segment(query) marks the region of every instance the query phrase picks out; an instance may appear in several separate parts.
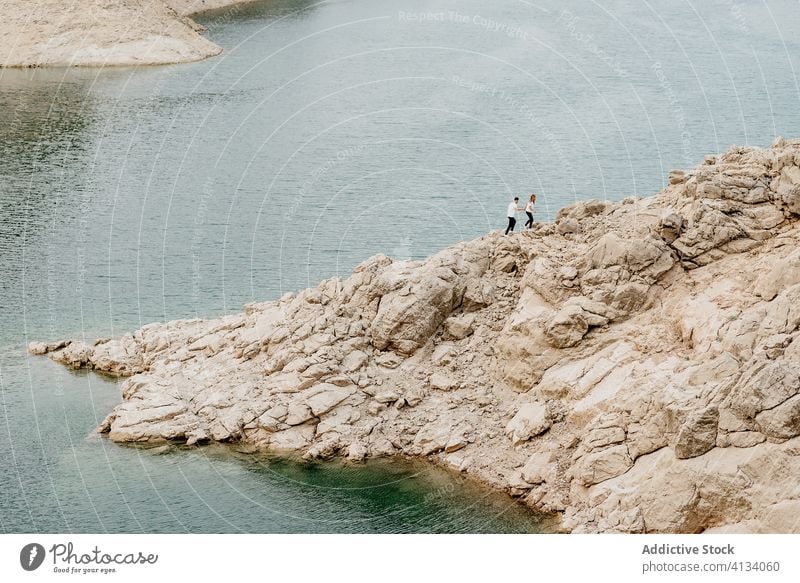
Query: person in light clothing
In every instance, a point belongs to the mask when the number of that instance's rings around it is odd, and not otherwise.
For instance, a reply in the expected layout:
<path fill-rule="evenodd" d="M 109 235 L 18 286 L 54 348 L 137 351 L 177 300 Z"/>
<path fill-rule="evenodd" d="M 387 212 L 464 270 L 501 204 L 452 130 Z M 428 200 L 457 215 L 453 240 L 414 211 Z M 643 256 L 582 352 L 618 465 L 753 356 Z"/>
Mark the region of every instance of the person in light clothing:
<path fill-rule="evenodd" d="M 531 229 L 533 225 L 533 210 L 536 200 L 536 195 L 531 193 L 528 203 L 526 204 L 525 211 L 528 219 L 524 226 L 527 229 Z"/>
<path fill-rule="evenodd" d="M 512 202 L 509 203 L 507 211 L 508 225 L 504 234 L 507 235 L 514 230 L 516 223 L 516 216 L 517 212 L 524 210 L 518 207 L 519 198 L 515 197 Z"/>

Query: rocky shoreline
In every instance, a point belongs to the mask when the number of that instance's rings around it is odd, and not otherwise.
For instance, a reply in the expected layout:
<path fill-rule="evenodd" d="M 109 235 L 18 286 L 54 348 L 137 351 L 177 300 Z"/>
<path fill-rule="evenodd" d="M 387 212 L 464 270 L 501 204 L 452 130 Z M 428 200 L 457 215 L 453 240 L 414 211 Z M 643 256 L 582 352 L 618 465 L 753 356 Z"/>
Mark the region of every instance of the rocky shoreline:
<path fill-rule="evenodd" d="M 114 2 L 101 3 L 85 0 L 62 2 L 58 0 L 5 0 L 0 27 L 0 68 L 89 66 L 93 67 L 170 64 L 196 61 L 220 54 L 223 49 L 201 35 L 205 28 L 192 20 L 189 16 L 201 12 L 245 3 L 253 0 L 121 0 Z"/>
<path fill-rule="evenodd" d="M 688 172 L 674 171 L 666 188 L 654 197 L 582 202 L 562 209 L 553 223 L 538 223 L 533 231 L 503 237 L 499 232 L 453 246 L 423 261 L 394 261 L 380 254 L 359 265 L 347 279 L 334 278 L 276 301 L 247 305 L 244 313 L 207 320 L 183 320 L 146 326 L 117 340 L 32 343 L 28 349 L 75 368 L 85 367 L 127 378 L 122 385 L 123 400 L 98 428 L 116 442 L 233 442 L 264 451 L 299 453 L 308 459 L 345 456 L 352 460 L 394 455 L 426 457 L 512 494 L 540 512 L 561 514 L 564 530 L 574 532 L 799 532 L 800 492 L 795 479 L 800 470 L 800 142 L 778 139 L 770 149 L 734 148 Z"/>

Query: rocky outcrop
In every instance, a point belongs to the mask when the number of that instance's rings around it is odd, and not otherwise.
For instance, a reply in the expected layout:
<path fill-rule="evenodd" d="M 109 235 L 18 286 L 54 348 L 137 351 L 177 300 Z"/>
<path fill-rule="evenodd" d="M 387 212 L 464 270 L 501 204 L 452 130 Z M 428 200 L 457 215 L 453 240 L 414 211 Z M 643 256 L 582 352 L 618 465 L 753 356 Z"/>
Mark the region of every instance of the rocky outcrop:
<path fill-rule="evenodd" d="M 783 513 L 800 506 L 795 477 L 800 469 L 800 282 L 797 272 L 800 232 L 800 142 L 779 140 L 769 149 L 735 148 L 689 172 L 672 172 L 667 188 L 652 198 L 581 202 L 560 211 L 555 221 L 509 237 L 496 233 L 452 247 L 424 261 L 395 261 L 380 255 L 360 264 L 347 279 L 334 278 L 273 302 L 249 305 L 241 315 L 149 325 L 120 339 L 32 344 L 30 351 L 75 366 L 127 377 L 122 384 L 123 401 L 99 428 L 118 442 L 180 440 L 191 444 L 210 440 L 245 443 L 264 450 L 295 452 L 309 458 L 342 455 L 354 460 L 387 455 L 423 455 L 510 492 L 538 510 L 562 513 L 564 529 L 579 532 L 798 531 Z"/>
<path fill-rule="evenodd" d="M 216 10 L 233 6 L 236 11 L 236 5 L 249 3 L 257 0 L 163 0 L 167 5 L 178 14 L 182 16 L 189 16 L 199 13 L 212 10 Z"/>
<path fill-rule="evenodd" d="M 3 16 L 0 20 L 0 67 L 87 66 L 136 65 L 179 63 L 195 61 L 219 54 L 223 49 L 201 35 L 204 28 L 187 17 L 192 13 L 239 3 L 241 0 L 121 0 L 113 2 L 96 2 L 85 0 L 62 2 L 58 0 L 3 0 Z"/>

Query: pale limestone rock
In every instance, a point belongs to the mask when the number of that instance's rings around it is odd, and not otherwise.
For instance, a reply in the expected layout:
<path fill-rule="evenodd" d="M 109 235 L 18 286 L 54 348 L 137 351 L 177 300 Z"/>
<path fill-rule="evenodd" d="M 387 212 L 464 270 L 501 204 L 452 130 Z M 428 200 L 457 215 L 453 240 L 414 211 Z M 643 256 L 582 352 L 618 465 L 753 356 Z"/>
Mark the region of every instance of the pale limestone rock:
<path fill-rule="evenodd" d="M 304 450 L 311 444 L 315 434 L 315 427 L 312 425 L 298 425 L 273 434 L 270 439 L 269 445 L 272 450 L 279 452 Z"/>
<path fill-rule="evenodd" d="M 125 403 L 116 408 L 110 421 L 110 431 L 109 436 L 112 440 L 121 442 L 154 441 L 160 441 L 185 438 L 187 431 L 191 430 L 196 423 L 192 416 L 187 414 L 186 406 L 182 403 L 166 403 L 145 408 L 134 407 L 129 403 Z"/>
<path fill-rule="evenodd" d="M 269 432 L 274 432 L 279 430 L 280 426 L 280 420 L 265 413 L 258 417 L 257 422 L 259 427 Z"/>
<path fill-rule="evenodd" d="M 454 389 L 458 386 L 457 382 L 447 375 L 438 372 L 431 375 L 428 382 L 431 388 L 441 391 L 450 391 Z"/>
<path fill-rule="evenodd" d="M 572 305 L 574 306 L 568 306 L 556 313 L 548 320 L 545 326 L 545 335 L 549 344 L 556 348 L 568 348 L 574 346 L 580 342 L 589 329 L 589 325 L 581 307 Z"/>
<path fill-rule="evenodd" d="M 497 245 L 493 251 L 491 261 L 491 270 L 496 272 L 507 273 L 512 273 L 518 269 L 518 262 L 520 258 L 520 248 L 518 243 L 512 240 L 503 240 Z"/>
<path fill-rule="evenodd" d="M 340 435 L 351 434 L 353 430 L 352 424 L 358 420 L 360 413 L 351 405 L 341 405 L 332 410 L 328 413 L 322 414 L 316 429 L 316 435 L 321 436 L 329 432 L 333 432 Z"/>
<path fill-rule="evenodd" d="M 564 282 L 569 281 L 576 279 L 578 275 L 578 271 L 576 267 L 572 265 L 564 265 L 557 271 Z"/>
<path fill-rule="evenodd" d="M 744 372 L 732 390 L 730 398 L 730 406 L 733 412 L 743 420 L 752 420 L 762 411 L 773 409 L 796 395 L 800 392 L 800 370 L 782 361 L 764 361 Z"/>
<path fill-rule="evenodd" d="M 580 223 L 574 218 L 567 218 L 557 222 L 556 230 L 560 235 L 574 234 L 578 233 L 580 229 Z"/>
<path fill-rule="evenodd" d="M 539 452 L 530 456 L 522 469 L 522 478 L 527 482 L 533 485 L 537 485 L 555 479 L 555 457 L 552 452 Z"/>
<path fill-rule="evenodd" d="M 394 369 L 398 367 L 403 361 L 402 357 L 392 352 L 388 352 L 380 355 L 375 359 L 376 364 L 382 367 L 390 369 Z"/>
<path fill-rule="evenodd" d="M 604 448 L 625 441 L 626 435 L 625 430 L 621 427 L 615 425 L 610 427 L 598 427 L 587 434 L 582 440 L 584 445 L 589 449 L 595 449 Z"/>
<path fill-rule="evenodd" d="M 397 390 L 393 389 L 387 389 L 376 392 L 374 398 L 377 402 L 386 404 L 390 403 L 394 403 L 402 398 L 402 396 Z"/>
<path fill-rule="evenodd" d="M 617 445 L 604 449 L 595 451 L 584 456 L 577 468 L 576 477 L 582 484 L 587 485 L 597 484 L 626 472 L 634 464 L 625 445 Z"/>
<path fill-rule="evenodd" d="M 456 433 L 450 435 L 444 449 L 445 453 L 452 453 L 457 451 L 461 449 L 467 445 L 468 441 L 466 437 Z"/>
<path fill-rule="evenodd" d="M 356 461 L 358 462 L 363 461 L 366 457 L 368 453 L 367 448 L 361 443 L 356 441 L 351 443 L 347 450 L 347 458 L 352 461 Z"/>
<path fill-rule="evenodd" d="M 391 349 L 406 355 L 414 353 L 437 329 L 454 308 L 461 303 L 464 287 L 461 277 L 447 265 L 427 264 L 423 267 L 411 262 L 397 262 L 387 267 L 381 274 L 376 287 L 380 300 L 380 306 L 371 326 L 372 344 L 380 350 Z"/>
<path fill-rule="evenodd" d="M 421 455 L 429 455 L 444 450 L 450 441 L 452 429 L 452 424 L 447 420 L 432 422 L 426 425 L 419 430 L 414 438 L 413 444 L 420 450 Z"/>
<path fill-rule="evenodd" d="M 460 314 L 462 315 L 452 316 L 444 322 L 444 328 L 445 336 L 454 340 L 461 340 L 473 333 L 473 325 L 475 320 L 475 316 L 471 314 Z"/>
<path fill-rule="evenodd" d="M 670 171 L 668 179 L 670 184 L 678 184 L 684 182 L 687 178 L 684 170 L 677 169 Z"/>
<path fill-rule="evenodd" d="M 556 217 L 557 221 L 569 217 L 579 219 L 583 219 L 606 213 L 611 208 L 612 203 L 603 200 L 591 199 L 584 201 L 580 201 L 567 206 L 559 210 Z"/>
<path fill-rule="evenodd" d="M 453 351 L 452 345 L 444 343 L 436 347 L 431 357 L 431 363 L 438 365 L 445 366 L 452 361 Z"/>
<path fill-rule="evenodd" d="M 702 410 L 691 414 L 681 427 L 678 433 L 674 449 L 676 457 L 680 459 L 690 458 L 702 455 L 716 446 L 719 417 L 719 412 L 717 406 L 710 406 Z"/>
<path fill-rule="evenodd" d="M 353 350 L 343 359 L 341 368 L 343 372 L 354 372 L 362 368 L 366 363 L 368 359 L 368 355 L 361 350 Z"/>
<path fill-rule="evenodd" d="M 778 199 L 788 211 L 796 214 L 800 214 L 800 166 L 793 165 L 782 168 L 779 176 L 776 180 L 776 184 L 773 187 L 776 193 Z"/>
<path fill-rule="evenodd" d="M 419 404 L 423 400 L 425 396 L 424 392 L 420 389 L 415 388 L 407 392 L 404 396 L 404 400 L 406 405 L 413 407 Z"/>
<path fill-rule="evenodd" d="M 737 431 L 726 434 L 730 446 L 741 448 L 749 448 L 764 442 L 766 438 L 763 434 L 752 431 Z"/>
<path fill-rule="evenodd" d="M 480 310 L 492 304 L 495 300 L 495 289 L 491 282 L 480 279 L 470 279 L 467 283 L 462 301 L 462 308 L 467 312 L 471 312 Z"/>
<path fill-rule="evenodd" d="M 82 1 L 66 4 L 52 0 L 4 0 L 4 17 L 0 22 L 0 38 L 7 39 L 0 60 L 0 67 L 90 66 L 99 67 L 104 66 L 166 64 L 195 61 L 219 54 L 222 49 L 198 33 L 202 28 L 190 19 L 179 16 L 162 1 L 147 2 L 124 0 L 108 3 Z M 234 3 L 229 0 L 214 0 L 213 6 Z M 169 2 L 185 2 L 190 0 L 169 0 Z"/>
<path fill-rule="evenodd" d="M 63 341 L 51 342 L 41 342 L 35 341 L 28 344 L 28 352 L 33 355 L 41 355 L 56 351 L 66 346 L 71 342 L 68 340 L 61 340 Z"/>
<path fill-rule="evenodd" d="M 758 430 L 766 436 L 781 439 L 794 437 L 800 434 L 800 395 L 795 395 L 774 408 L 762 411 L 757 414 L 755 418 Z"/>
<path fill-rule="evenodd" d="M 538 403 L 526 403 L 521 406 L 515 415 L 507 425 L 505 431 L 515 445 L 539 435 L 548 430 L 552 424 L 549 413 L 545 405 Z"/>
<path fill-rule="evenodd" d="M 378 255 L 357 266 L 350 277 L 328 279 L 315 288 L 246 307 L 243 314 L 207 320 L 185 320 L 149 325 L 120 339 L 77 345 L 67 363 L 130 377 L 121 384 L 123 401 L 98 429 L 117 441 L 236 441 L 244 448 L 294 452 L 308 458 L 342 455 L 358 460 L 381 455 L 433 455 L 449 466 L 519 496 L 538 509 L 563 513 L 565 529 L 580 532 L 700 532 L 730 525 L 730 529 L 800 531 L 774 514 L 800 497 L 800 423 L 800 285 L 790 273 L 800 241 L 800 219 L 787 209 L 785 178 L 800 161 L 800 141 L 784 140 L 772 149 L 736 148 L 693 170 L 653 198 L 630 198 L 618 204 L 596 201 L 572 205 L 559 214 L 559 224 L 573 219 L 579 227 L 566 241 L 551 223 L 509 238 L 496 233 L 452 247 L 422 262 L 395 262 Z M 459 340 L 446 340 L 451 323 L 468 314 L 472 333 Z M 68 342 L 32 346 L 34 352 L 61 353 Z"/>
<path fill-rule="evenodd" d="M 51 352 L 50 355 L 53 360 L 72 368 L 81 368 L 87 365 L 91 362 L 91 358 L 94 351 L 93 347 L 81 341 L 73 341 L 60 350 L 55 352 Z"/>
<path fill-rule="evenodd" d="M 288 425 L 293 426 L 302 424 L 310 420 L 314 417 L 311 407 L 305 403 L 293 402 L 288 408 L 288 413 L 285 422 Z"/>
<path fill-rule="evenodd" d="M 310 409 L 313 416 L 317 417 L 329 411 L 356 392 L 356 386 L 341 387 L 328 383 L 324 383 L 315 386 L 303 392 L 302 396 Z M 288 424 L 293 425 L 293 423 Z"/>
<path fill-rule="evenodd" d="M 695 259 L 707 252 L 744 235 L 742 228 L 729 216 L 705 203 L 698 203 L 693 207 L 685 232 L 677 239 L 671 245 L 683 259 Z"/>
<path fill-rule="evenodd" d="M 591 488 L 598 497 L 604 494 L 623 491 L 635 484 L 638 489 L 635 505 L 641 509 L 647 532 L 684 532 L 695 533 L 725 521 L 737 522 L 749 512 L 747 500 L 751 493 L 753 469 L 745 466 L 739 467 L 736 460 L 742 460 L 740 450 L 733 448 L 716 448 L 706 455 L 686 460 L 678 460 L 669 449 L 663 449 L 638 459 L 632 468 L 625 473 Z M 621 498 L 613 508 L 628 508 L 634 501 Z M 607 512 L 602 503 L 594 514 Z M 763 460 L 759 455 L 755 464 L 760 465 Z M 745 459 L 752 459 L 753 455 L 747 454 Z"/>
<path fill-rule="evenodd" d="M 658 261 L 667 251 L 663 248 L 658 246 L 654 240 L 629 240 L 623 239 L 614 233 L 608 233 L 600 238 L 589 251 L 586 257 L 587 269 L 605 269 L 614 266 L 628 266 L 634 272 L 641 271 Z"/>
<path fill-rule="evenodd" d="M 772 269 L 760 276 L 756 283 L 754 293 L 767 301 L 774 299 L 780 292 L 787 288 L 800 283 L 800 251 L 796 251 L 785 258 L 777 261 Z"/>

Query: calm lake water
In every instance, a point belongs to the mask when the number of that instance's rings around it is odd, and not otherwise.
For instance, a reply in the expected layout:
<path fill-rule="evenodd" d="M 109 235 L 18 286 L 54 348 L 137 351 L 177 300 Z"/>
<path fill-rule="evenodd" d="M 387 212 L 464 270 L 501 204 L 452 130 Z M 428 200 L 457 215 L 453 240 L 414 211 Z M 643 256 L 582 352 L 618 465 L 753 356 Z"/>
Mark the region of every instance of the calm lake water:
<path fill-rule="evenodd" d="M 248 301 L 269 299 L 349 270 L 374 252 L 419 259 L 451 243 L 501 227 L 509 197 L 539 192 L 539 218 L 550 219 L 561 205 L 585 198 L 617 199 L 659 191 L 670 168 L 685 168 L 734 144 L 768 145 L 776 135 L 800 136 L 799 42 L 800 16 L 795 0 L 749 3 L 722 0 L 573 2 L 566 11 L 558 1 L 407 1 L 360 0 L 313 2 L 283 0 L 242 6 L 203 15 L 209 37 L 226 49 L 224 55 L 200 63 L 141 69 L 0 71 L 0 531 L 149 532 L 533 532 L 548 528 L 513 502 L 428 465 L 393 463 L 308 465 L 205 448 L 156 452 L 119 446 L 88 435 L 119 399 L 118 384 L 96 375 L 66 371 L 43 358 L 27 358 L 23 348 L 29 340 L 119 335 L 148 322 L 237 311 Z"/>

